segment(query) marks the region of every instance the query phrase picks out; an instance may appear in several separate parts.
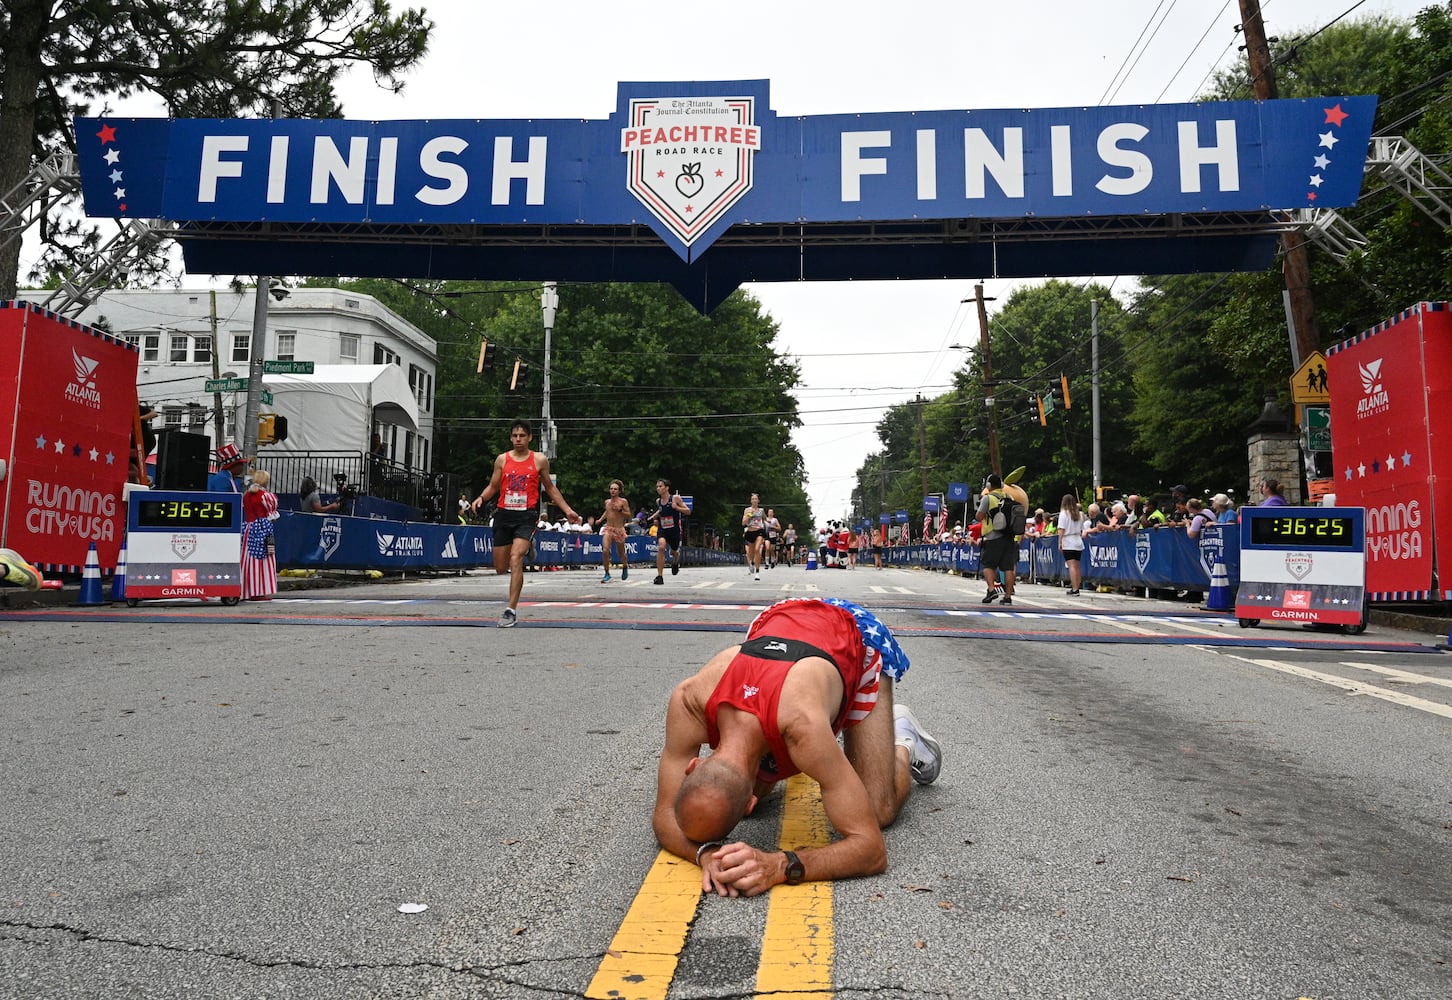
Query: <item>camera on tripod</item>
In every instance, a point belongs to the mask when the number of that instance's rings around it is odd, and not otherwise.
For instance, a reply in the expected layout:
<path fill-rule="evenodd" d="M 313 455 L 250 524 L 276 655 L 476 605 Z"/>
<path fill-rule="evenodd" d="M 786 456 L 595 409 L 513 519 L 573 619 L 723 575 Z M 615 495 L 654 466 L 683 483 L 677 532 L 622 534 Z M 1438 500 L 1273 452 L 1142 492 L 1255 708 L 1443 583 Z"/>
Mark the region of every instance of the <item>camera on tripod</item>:
<path fill-rule="evenodd" d="M 347 483 L 347 473 L 338 472 L 333 475 L 336 486 L 336 492 L 340 501 L 345 502 L 353 500 L 358 496 L 359 489 L 357 485 Z"/>

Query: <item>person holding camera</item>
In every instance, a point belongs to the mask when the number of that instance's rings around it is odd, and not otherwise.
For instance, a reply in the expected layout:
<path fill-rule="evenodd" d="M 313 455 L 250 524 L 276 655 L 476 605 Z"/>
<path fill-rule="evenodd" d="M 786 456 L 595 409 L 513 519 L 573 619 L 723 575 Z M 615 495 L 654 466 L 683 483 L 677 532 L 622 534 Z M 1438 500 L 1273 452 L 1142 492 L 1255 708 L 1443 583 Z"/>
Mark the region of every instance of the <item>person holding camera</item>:
<path fill-rule="evenodd" d="M 330 503 L 323 503 L 316 482 L 310 477 L 304 477 L 299 486 L 299 493 L 301 497 L 300 510 L 306 513 L 318 513 L 322 514 L 340 511 L 342 504 L 341 497 Z"/>

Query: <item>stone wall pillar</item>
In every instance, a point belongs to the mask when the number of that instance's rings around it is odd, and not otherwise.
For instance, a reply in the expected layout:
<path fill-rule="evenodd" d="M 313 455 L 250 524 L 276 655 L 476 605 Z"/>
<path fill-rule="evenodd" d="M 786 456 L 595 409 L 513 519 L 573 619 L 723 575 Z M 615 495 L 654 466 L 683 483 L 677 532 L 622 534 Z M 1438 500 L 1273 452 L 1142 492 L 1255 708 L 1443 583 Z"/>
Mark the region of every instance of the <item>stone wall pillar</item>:
<path fill-rule="evenodd" d="M 1284 497 L 1290 505 L 1300 505 L 1305 495 L 1302 486 L 1302 456 L 1299 435 L 1288 428 L 1289 420 L 1280 409 L 1274 394 L 1267 394 L 1264 410 L 1258 419 L 1246 429 L 1248 437 L 1248 459 L 1250 479 L 1244 502 L 1254 505 L 1261 500 L 1259 485 L 1264 479 L 1276 479 L 1282 484 Z"/>

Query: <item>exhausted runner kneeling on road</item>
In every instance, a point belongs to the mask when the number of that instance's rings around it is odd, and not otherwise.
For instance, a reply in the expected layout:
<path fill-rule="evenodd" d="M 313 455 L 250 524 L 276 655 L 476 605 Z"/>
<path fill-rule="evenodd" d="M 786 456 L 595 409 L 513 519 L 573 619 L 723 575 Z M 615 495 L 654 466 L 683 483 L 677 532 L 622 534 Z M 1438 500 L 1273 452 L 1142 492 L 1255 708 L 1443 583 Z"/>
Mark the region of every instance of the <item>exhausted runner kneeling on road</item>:
<path fill-rule="evenodd" d="M 664 849 L 702 865 L 702 889 L 726 896 L 757 895 L 778 884 L 876 874 L 887 868 L 886 846 L 881 830 L 895 820 L 915 781 L 924 785 L 936 779 L 942 759 L 939 745 L 905 706 L 893 704 L 892 684 L 910 665 L 890 631 L 868 611 L 841 599 L 793 599 L 766 608 L 749 627 L 747 641 L 719 652 L 696 674 L 677 685 L 669 701 L 653 819 L 654 832 Z M 819 782 L 823 807 L 840 840 L 798 852 L 763 852 L 741 841 L 724 843 L 726 836 L 776 782 L 801 772 Z M 698 757 L 703 743 L 714 748 L 710 757 Z"/>

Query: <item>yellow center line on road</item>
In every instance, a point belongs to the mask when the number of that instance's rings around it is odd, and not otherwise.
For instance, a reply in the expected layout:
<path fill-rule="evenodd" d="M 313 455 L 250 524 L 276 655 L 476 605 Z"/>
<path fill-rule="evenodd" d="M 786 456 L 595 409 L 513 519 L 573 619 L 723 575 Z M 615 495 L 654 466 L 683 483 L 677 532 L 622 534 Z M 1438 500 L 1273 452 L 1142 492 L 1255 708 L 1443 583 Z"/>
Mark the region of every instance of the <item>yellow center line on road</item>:
<path fill-rule="evenodd" d="M 701 872 L 697 866 L 662 849 L 653 864 L 584 995 L 595 1000 L 664 1000 L 670 988 L 684 943 L 701 897 Z"/>
<path fill-rule="evenodd" d="M 833 996 L 832 983 L 835 941 L 832 886 L 831 881 L 810 881 L 797 886 L 779 885 L 771 890 L 756 983 L 757 998 L 789 995 L 794 1000 L 829 1000 Z M 783 850 L 824 846 L 830 842 L 830 826 L 821 803 L 818 782 L 799 774 L 787 781 L 779 845 Z"/>
<path fill-rule="evenodd" d="M 666 998 L 701 897 L 701 869 L 665 851 L 660 851 L 583 996 L 592 1000 L 662 1000 Z M 756 983 L 757 998 L 790 994 L 791 1000 L 831 1000 L 834 951 L 834 931 L 831 882 L 808 882 L 798 886 L 780 885 L 771 890 Z M 784 849 L 822 846 L 830 842 L 830 826 L 821 803 L 819 785 L 802 774 L 787 781 L 779 845 Z"/>

